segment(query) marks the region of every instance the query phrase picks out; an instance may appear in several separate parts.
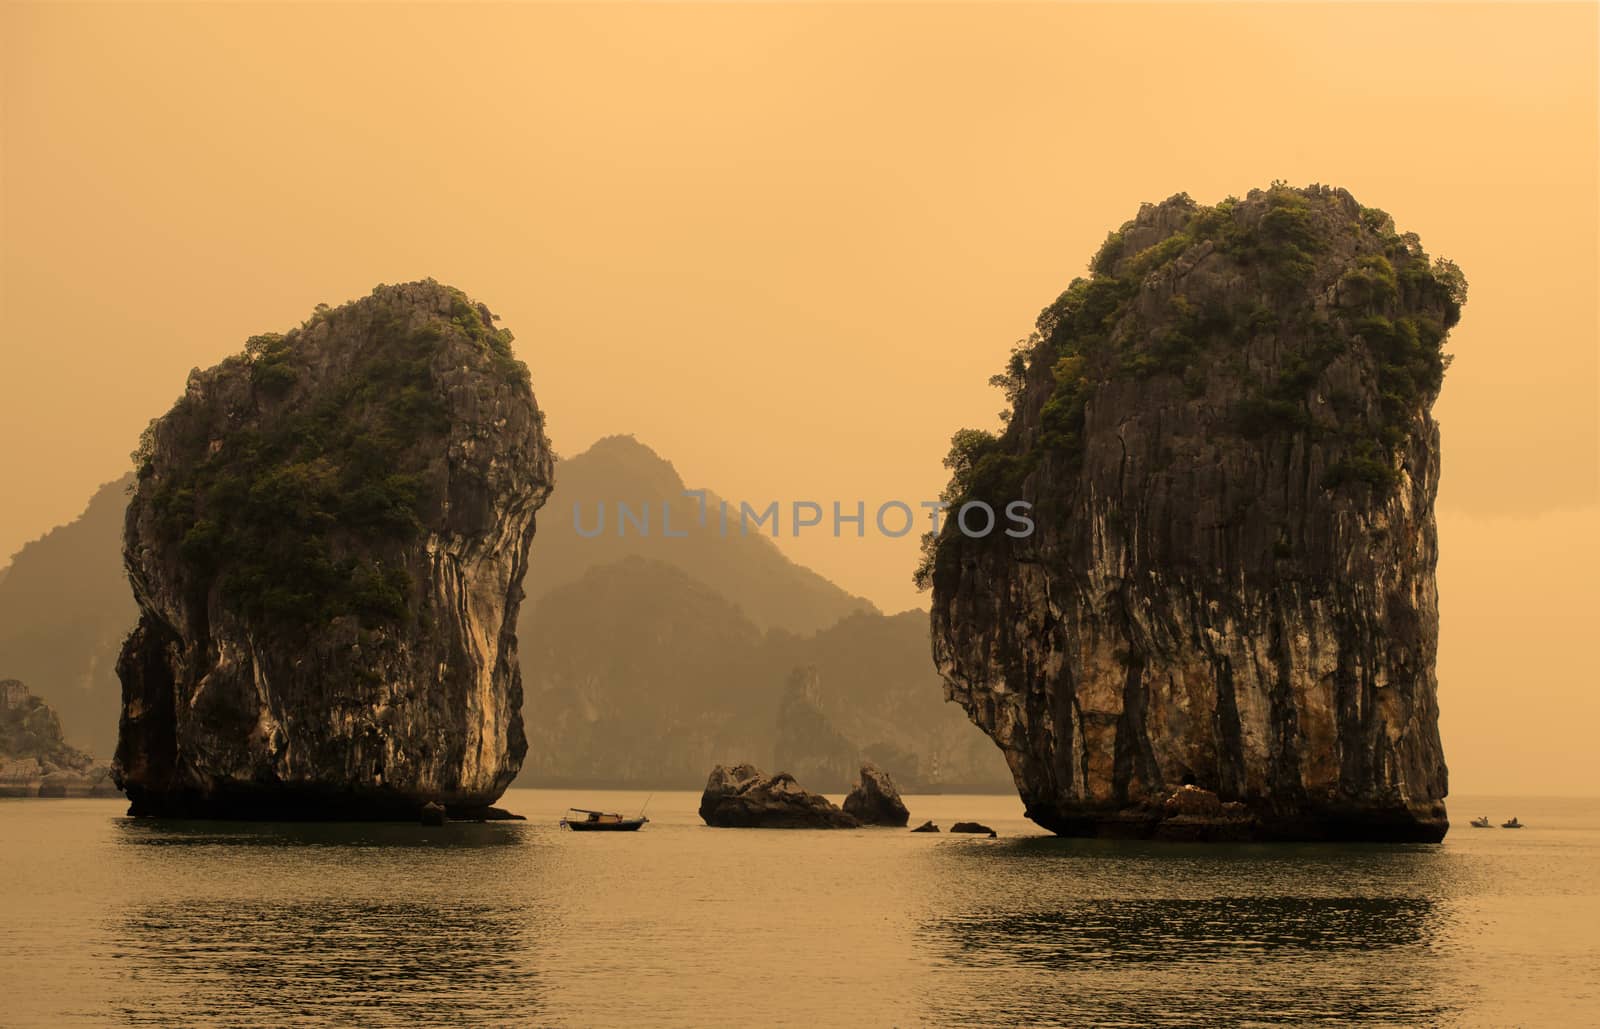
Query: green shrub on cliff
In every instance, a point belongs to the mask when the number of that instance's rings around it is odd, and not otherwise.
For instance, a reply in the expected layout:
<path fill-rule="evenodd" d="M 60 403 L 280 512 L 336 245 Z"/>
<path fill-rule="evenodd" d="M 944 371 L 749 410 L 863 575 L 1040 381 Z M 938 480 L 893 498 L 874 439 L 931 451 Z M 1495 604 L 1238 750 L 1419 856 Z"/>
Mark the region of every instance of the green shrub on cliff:
<path fill-rule="evenodd" d="M 1399 234 L 1387 213 L 1355 204 L 1345 192 L 1320 186 L 1297 189 L 1276 181 L 1269 189 L 1202 207 L 1181 193 L 1110 234 L 1090 263 L 1090 277 L 1076 279 L 1040 315 L 1028 346 L 1014 354 L 1003 380 L 1009 402 L 1018 409 L 1040 390 L 1049 390 L 1032 428 L 1012 414 L 1002 435 L 980 445 L 959 435 L 946 464 L 954 471 L 945 496 L 956 506 L 967 499 L 1010 500 L 990 495 L 996 487 L 1017 488 L 1045 457 L 1070 470 L 1082 467 L 1087 421 L 1099 392 L 1112 382 L 1136 379 L 1162 395 L 1172 381 L 1169 403 L 1208 403 L 1208 370 L 1219 365 L 1235 369 L 1230 379 L 1251 384 L 1231 402 L 1232 430 L 1265 446 L 1273 438 L 1296 434 L 1324 445 L 1334 455 L 1321 485 L 1328 489 L 1369 488 L 1385 494 L 1399 482 L 1399 453 L 1440 387 L 1449 360 L 1441 348 L 1467 297 L 1466 280 L 1454 262 L 1430 259 L 1414 234 Z M 1377 405 L 1334 403 L 1337 420 L 1313 416 L 1313 406 L 1341 392 L 1330 370 L 1346 355 L 1376 374 Z M 1186 274 L 1204 262 L 1230 261 L 1233 267 L 1201 296 L 1185 293 Z M 916 581 L 924 586 L 937 562 L 938 541 L 927 541 Z M 1337 300 L 1327 311 L 1316 298 L 1324 294 Z"/>
<path fill-rule="evenodd" d="M 240 356 L 223 363 L 222 370 L 246 381 L 243 392 L 260 413 L 249 428 L 232 429 L 207 422 L 208 410 L 186 396 L 174 409 L 161 441 L 148 432 L 134 456 L 142 480 L 151 478 L 158 444 L 176 453 L 150 488 L 159 531 L 195 572 L 198 589 L 218 588 L 223 603 L 251 617 L 290 629 L 353 614 L 369 625 L 405 619 L 413 583 L 397 554 L 423 530 L 423 513 L 443 502 L 429 491 L 422 471 L 451 425 L 439 375 L 449 368 L 440 362 L 451 339 L 470 338 L 505 377 L 527 386 L 527 371 L 511 354 L 509 332 L 489 328 L 478 307 L 456 292 L 447 318 L 388 300 L 381 286 L 370 301 L 335 310 L 323 306 L 297 331 L 251 337 Z M 340 356 L 317 352 L 329 347 L 349 349 Z"/>
<path fill-rule="evenodd" d="M 961 429 L 954 434 L 944 464 L 953 476 L 940 498 L 950 505 L 946 518 L 953 518 L 962 504 L 975 500 L 984 500 L 997 510 L 1014 497 L 1031 466 L 1029 457 L 1006 453 L 1001 447 L 1001 439 L 991 432 L 975 429 Z M 926 533 L 922 540 L 923 559 L 913 578 L 920 588 L 926 588 L 931 582 L 936 543 L 934 533 Z"/>

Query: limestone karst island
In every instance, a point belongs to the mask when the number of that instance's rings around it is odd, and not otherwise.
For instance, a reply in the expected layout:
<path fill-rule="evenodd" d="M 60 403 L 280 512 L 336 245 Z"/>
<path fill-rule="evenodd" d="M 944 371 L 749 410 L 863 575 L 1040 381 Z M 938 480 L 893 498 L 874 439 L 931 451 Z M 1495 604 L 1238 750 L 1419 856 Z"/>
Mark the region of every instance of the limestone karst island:
<path fill-rule="evenodd" d="M 1109 236 L 1082 277 L 1040 313 L 1035 334 L 1016 350 L 1002 378 L 1011 407 L 1003 433 L 960 432 L 949 455 L 951 502 L 1032 500 L 1039 531 L 1025 538 L 968 539 L 952 523 L 928 542 L 921 576 L 933 584 L 933 652 L 950 694 L 1005 752 L 1030 818 L 1056 833 L 1197 839 L 1274 838 L 1437 841 L 1445 835 L 1447 778 L 1438 729 L 1435 498 L 1440 477 L 1440 432 L 1430 416 L 1449 359 L 1442 348 L 1466 298 L 1466 282 L 1452 262 L 1430 259 L 1419 240 L 1339 188 L 1277 186 L 1204 207 L 1182 194 L 1141 211 Z"/>
<path fill-rule="evenodd" d="M 536 513 L 551 487 L 551 454 L 526 372 L 488 308 L 451 288 L 429 281 L 378 288 L 365 299 L 333 309 L 319 308 L 299 328 L 250 338 L 242 352 L 190 377 L 178 402 L 143 437 L 124 535 L 124 555 L 140 616 L 117 661 L 124 703 L 114 774 L 137 815 L 289 819 L 415 817 L 430 802 L 458 814 L 485 815 L 516 775 L 526 748 L 515 624 Z"/>

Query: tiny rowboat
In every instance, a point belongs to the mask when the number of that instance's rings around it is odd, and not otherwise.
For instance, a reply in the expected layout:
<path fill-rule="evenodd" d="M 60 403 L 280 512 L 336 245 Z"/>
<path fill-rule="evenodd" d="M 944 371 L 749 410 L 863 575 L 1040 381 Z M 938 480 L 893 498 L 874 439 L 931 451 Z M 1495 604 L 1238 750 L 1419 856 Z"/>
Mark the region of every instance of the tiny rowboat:
<path fill-rule="evenodd" d="M 1482 816 L 1478 818 L 1472 819 L 1470 823 L 1472 827 L 1479 828 L 1486 828 L 1491 827 L 1491 822 L 1488 816 Z"/>
<path fill-rule="evenodd" d="M 1508 821 L 1501 824 L 1501 827 L 1507 829 L 1519 829 L 1523 827 L 1522 823 L 1519 822 L 1515 816 Z"/>
<path fill-rule="evenodd" d="M 575 831 L 636 831 L 650 820 L 643 815 L 631 818 L 616 813 L 596 811 L 586 809 L 570 808 L 569 812 L 584 816 L 580 818 L 563 818 L 560 822 L 561 827 Z"/>

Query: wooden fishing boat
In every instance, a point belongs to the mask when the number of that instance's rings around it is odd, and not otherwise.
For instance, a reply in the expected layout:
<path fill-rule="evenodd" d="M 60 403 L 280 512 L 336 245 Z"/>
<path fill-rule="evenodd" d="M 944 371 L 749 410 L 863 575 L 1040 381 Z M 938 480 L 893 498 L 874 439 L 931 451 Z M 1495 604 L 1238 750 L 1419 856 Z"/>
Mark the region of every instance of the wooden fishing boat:
<path fill-rule="evenodd" d="M 1523 826 L 1514 815 L 1510 820 L 1501 824 L 1501 827 L 1505 829 L 1521 829 Z"/>
<path fill-rule="evenodd" d="M 1479 828 L 1486 828 L 1491 827 L 1491 822 L 1488 816 L 1482 816 L 1478 818 L 1472 819 L 1470 823 L 1472 827 Z"/>
<path fill-rule="evenodd" d="M 636 831 L 650 820 L 642 814 L 632 819 L 617 813 L 596 811 L 587 809 L 569 808 L 569 812 L 585 816 L 581 818 L 563 818 L 560 822 L 561 827 L 576 831 Z"/>

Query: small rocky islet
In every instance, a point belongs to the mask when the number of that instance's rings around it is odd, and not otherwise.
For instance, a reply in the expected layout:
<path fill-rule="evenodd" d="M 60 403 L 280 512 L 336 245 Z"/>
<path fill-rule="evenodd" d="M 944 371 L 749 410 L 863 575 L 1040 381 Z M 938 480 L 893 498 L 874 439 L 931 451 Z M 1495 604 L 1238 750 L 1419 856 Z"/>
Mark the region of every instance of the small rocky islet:
<path fill-rule="evenodd" d="M 710 774 L 697 812 L 708 826 L 724 828 L 858 828 L 860 821 L 821 795 L 809 792 L 799 785 L 793 776 L 785 772 L 768 775 L 752 764 L 717 765 Z"/>
<path fill-rule="evenodd" d="M 124 704 L 114 774 L 137 815 L 252 818 L 415 818 L 432 802 L 461 817 L 485 817 L 515 775 L 525 750 L 515 623 L 537 511 L 550 489 L 553 459 L 526 371 L 488 309 L 454 288 L 429 281 L 376 288 L 370 296 L 337 308 L 320 307 L 298 329 L 250 338 L 242 353 L 190 376 L 183 397 L 143 436 L 125 525 L 124 556 L 140 617 L 119 658 Z"/>
<path fill-rule="evenodd" d="M 857 780 L 841 808 L 823 796 L 806 790 L 787 772 L 768 775 L 752 764 L 717 765 L 710 774 L 700 802 L 699 815 L 707 825 L 722 828 L 847 829 L 876 826 L 904 828 L 909 822 L 909 812 L 889 775 L 869 761 L 861 763 Z M 996 834 L 990 827 L 961 821 L 951 831 Z M 909 831 L 916 833 L 940 832 L 931 820 Z"/>
<path fill-rule="evenodd" d="M 948 693 L 1006 754 L 1029 818 L 1057 834 L 1199 839 L 1438 841 L 1446 831 L 1447 774 L 1438 732 L 1435 496 L 1440 475 L 1440 432 L 1430 413 L 1449 360 L 1442 347 L 1466 300 L 1466 282 L 1453 262 L 1429 258 L 1419 239 L 1341 189 L 1277 185 L 1206 208 L 1181 195 L 1145 208 L 1110 236 L 1083 277 L 1046 308 L 1000 378 L 1011 406 L 1002 433 L 958 432 L 949 455 L 951 503 L 1030 501 L 1037 530 L 1025 538 L 967 538 L 951 523 L 927 542 L 920 580 L 932 587 L 933 650 Z"/>
<path fill-rule="evenodd" d="M 842 804 L 843 810 L 862 824 L 903 827 L 909 823 L 909 812 L 890 776 L 870 761 L 861 763 L 858 780 Z"/>

